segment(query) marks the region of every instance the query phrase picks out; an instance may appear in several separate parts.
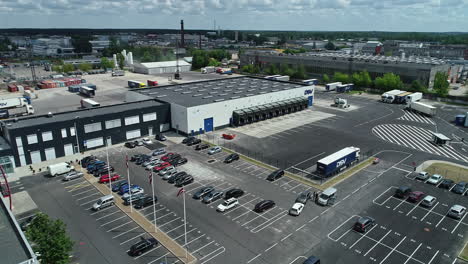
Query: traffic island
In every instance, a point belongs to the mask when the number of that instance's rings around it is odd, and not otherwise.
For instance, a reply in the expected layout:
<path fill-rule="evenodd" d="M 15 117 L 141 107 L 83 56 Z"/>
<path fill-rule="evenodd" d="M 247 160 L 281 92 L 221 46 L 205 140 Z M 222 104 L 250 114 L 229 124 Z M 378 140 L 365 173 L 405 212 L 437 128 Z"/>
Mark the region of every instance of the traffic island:
<path fill-rule="evenodd" d="M 104 195 L 108 195 L 110 192 L 114 196 L 115 204 L 120 210 L 126 214 L 136 223 L 155 239 L 164 247 L 168 250 L 175 256 L 183 263 L 195 263 L 197 259 L 191 254 L 186 252 L 185 248 L 184 248 L 166 234 L 157 228 L 156 229 L 154 224 L 136 210 L 124 205 L 120 202 L 118 202 L 122 200 L 120 196 L 114 193 L 107 188 L 109 184 L 102 184 L 98 183 L 97 178 L 87 173 L 84 173 L 84 176 L 87 181 L 97 189 Z"/>

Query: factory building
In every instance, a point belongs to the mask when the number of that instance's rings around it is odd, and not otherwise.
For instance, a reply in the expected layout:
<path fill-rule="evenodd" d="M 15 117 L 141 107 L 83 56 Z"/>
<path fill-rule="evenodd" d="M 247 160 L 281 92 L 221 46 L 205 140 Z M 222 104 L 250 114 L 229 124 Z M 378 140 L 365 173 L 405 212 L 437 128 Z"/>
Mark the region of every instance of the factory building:
<path fill-rule="evenodd" d="M 138 73 L 147 74 L 154 75 L 152 74 L 170 73 L 174 73 L 177 71 L 177 67 L 178 65 L 179 72 L 186 72 L 190 71 L 192 65 L 184 60 L 179 60 L 178 64 L 177 66 L 177 61 L 150 62 L 148 63 L 137 63 L 133 64 L 134 70 L 134 72 Z"/>
<path fill-rule="evenodd" d="M 294 67 L 300 65 L 304 65 L 307 74 L 311 77 L 316 77 L 320 78 L 325 74 L 332 75 L 336 72 L 348 73 L 351 74 L 355 72 L 368 71 L 372 78 L 380 77 L 387 73 L 393 73 L 399 75 L 402 81 L 408 84 L 415 80 L 419 80 L 422 84 L 432 88 L 436 72 L 449 72 L 450 66 L 444 61 L 436 58 L 402 57 L 363 55 L 353 55 L 337 53 L 307 53 L 290 55 L 284 54 L 278 54 L 258 53 L 254 51 L 250 51 L 240 55 L 241 67 L 250 64 L 256 64 L 263 68 L 267 68 L 269 65 L 274 64 L 278 66 L 284 64 Z"/>

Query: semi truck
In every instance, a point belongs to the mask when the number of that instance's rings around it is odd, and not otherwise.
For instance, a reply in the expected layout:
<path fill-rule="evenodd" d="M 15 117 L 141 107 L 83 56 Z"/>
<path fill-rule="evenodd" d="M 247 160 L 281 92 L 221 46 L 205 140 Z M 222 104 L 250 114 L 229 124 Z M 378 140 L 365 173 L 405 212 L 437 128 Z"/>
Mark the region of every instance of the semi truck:
<path fill-rule="evenodd" d="M 405 92 L 406 91 L 396 90 L 392 90 L 387 92 L 386 92 L 381 95 L 382 102 L 388 103 L 392 103 L 394 99 L 394 96 Z"/>
<path fill-rule="evenodd" d="M 353 89 L 354 85 L 355 84 L 341 84 L 343 85 L 339 85 L 336 87 L 336 91 L 339 93 L 342 93 L 351 91 Z"/>
<path fill-rule="evenodd" d="M 318 79 L 311 79 L 307 80 L 304 80 L 301 82 L 309 85 L 317 85 L 318 83 Z"/>
<path fill-rule="evenodd" d="M 137 81 L 129 80 L 128 82 L 128 86 L 131 88 L 144 88 L 146 87 L 145 83 Z"/>
<path fill-rule="evenodd" d="M 22 97 L 14 97 L 16 98 L 0 99 L 0 109 L 7 109 L 11 108 L 22 107 L 29 104 L 30 103 L 26 98 Z"/>
<path fill-rule="evenodd" d="M 99 107 L 100 105 L 99 103 L 94 101 L 90 99 L 83 99 L 82 98 L 81 103 L 82 108 L 88 108 Z"/>
<path fill-rule="evenodd" d="M 329 177 L 342 171 L 351 165 L 359 161 L 360 157 L 360 148 L 355 147 L 347 147 L 326 157 L 321 159 L 322 160 L 317 161 L 317 173 L 322 176 Z"/>
<path fill-rule="evenodd" d="M 81 86 L 79 90 L 80 94 L 82 94 L 88 97 L 94 97 L 95 95 L 95 90 L 86 86 Z"/>
<path fill-rule="evenodd" d="M 342 85 L 342 82 L 334 82 L 336 83 L 332 83 L 326 84 L 326 89 L 327 91 L 331 91 L 336 90 L 336 89 L 338 85 Z"/>
<path fill-rule="evenodd" d="M 125 71 L 121 70 L 114 70 L 112 73 L 112 77 L 117 76 L 125 76 Z"/>
<path fill-rule="evenodd" d="M 213 66 L 209 66 L 202 68 L 201 71 L 202 74 L 214 73 L 216 70 L 217 69 Z"/>
<path fill-rule="evenodd" d="M 436 114 L 437 108 L 433 106 L 429 105 L 419 102 L 413 102 L 407 104 L 406 108 L 412 111 L 414 111 L 431 117 L 435 115 Z"/>
<path fill-rule="evenodd" d="M 420 100 L 421 98 L 422 100 L 423 94 L 419 92 L 415 92 L 415 93 L 410 94 L 406 96 L 406 98 L 405 102 L 407 103 L 416 102 Z"/>
<path fill-rule="evenodd" d="M 30 103 L 30 99 L 23 97 L 16 97 L 14 98 L 0 99 L 0 118 L 3 119 L 14 117 L 34 114 L 34 109 L 32 105 Z"/>

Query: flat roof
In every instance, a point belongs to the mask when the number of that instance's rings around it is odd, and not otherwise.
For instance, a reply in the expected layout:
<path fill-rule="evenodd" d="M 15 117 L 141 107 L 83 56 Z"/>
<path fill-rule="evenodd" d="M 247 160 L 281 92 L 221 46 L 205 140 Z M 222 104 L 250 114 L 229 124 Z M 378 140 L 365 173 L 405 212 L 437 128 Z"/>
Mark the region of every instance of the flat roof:
<path fill-rule="evenodd" d="M 10 129 L 15 128 L 29 127 L 48 123 L 52 123 L 65 121 L 72 120 L 76 118 L 88 118 L 100 115 L 110 114 L 122 112 L 130 110 L 137 109 L 154 106 L 159 106 L 165 104 L 154 100 L 146 100 L 142 101 L 113 105 L 97 107 L 57 113 L 53 113 L 52 118 L 47 115 L 34 116 L 22 118 L 18 118 L 16 123 L 13 118 L 2 122 L 9 125 L 5 126 Z"/>
<path fill-rule="evenodd" d="M 191 107 L 195 106 L 208 104 L 240 98 L 275 92 L 283 90 L 287 90 L 304 87 L 310 87 L 309 85 L 285 81 L 280 81 L 254 77 L 246 76 L 237 77 L 188 83 L 155 87 L 131 89 L 131 92 L 135 92 L 144 95 L 155 98 L 158 100 L 176 104 L 187 107 Z"/>

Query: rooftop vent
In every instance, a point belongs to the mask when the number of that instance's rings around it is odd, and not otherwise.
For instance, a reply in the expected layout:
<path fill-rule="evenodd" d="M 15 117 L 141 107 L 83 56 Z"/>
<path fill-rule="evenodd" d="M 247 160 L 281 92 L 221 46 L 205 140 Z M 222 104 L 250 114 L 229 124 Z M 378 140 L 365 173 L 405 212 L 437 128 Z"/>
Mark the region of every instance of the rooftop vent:
<path fill-rule="evenodd" d="M 228 94 L 226 93 L 222 93 L 222 94 L 217 95 L 219 96 L 226 96 Z"/>
<path fill-rule="evenodd" d="M 248 89 L 250 90 L 246 90 L 249 92 L 255 91 L 257 89 Z"/>
<path fill-rule="evenodd" d="M 48 112 L 47 117 L 50 117 L 48 118 L 52 117 L 53 117 L 53 116 L 52 112 Z M 17 121 L 17 118 L 14 119 Z"/>
<path fill-rule="evenodd" d="M 209 95 L 202 98 L 205 99 L 212 98 L 214 96 L 211 95 Z"/>
<path fill-rule="evenodd" d="M 193 92 L 191 91 L 185 91 L 180 94 L 189 94 Z"/>
<path fill-rule="evenodd" d="M 208 90 L 206 89 L 199 89 L 198 92 L 202 92 Z"/>
<path fill-rule="evenodd" d="M 166 95 L 160 95 L 156 96 L 156 98 L 160 98 L 168 96 Z"/>
<path fill-rule="evenodd" d="M 177 91 L 182 91 L 184 89 L 179 88 L 178 89 L 174 89 L 174 91 L 179 92 Z"/>
<path fill-rule="evenodd" d="M 198 97 L 204 95 L 202 94 L 195 94 L 191 96 L 195 97 Z"/>
<path fill-rule="evenodd" d="M 241 91 L 238 91 L 234 92 L 234 94 L 238 94 L 243 92 Z"/>
<path fill-rule="evenodd" d="M 150 92 L 152 93 L 147 93 L 150 95 L 158 94 L 158 92 Z"/>
<path fill-rule="evenodd" d="M 214 102 L 220 102 L 226 100 L 224 99 L 220 98 L 222 99 L 215 99 Z"/>
<path fill-rule="evenodd" d="M 230 97 L 230 99 L 236 99 L 241 97 L 239 96 L 232 96 L 234 97 Z"/>
<path fill-rule="evenodd" d="M 245 96 L 253 96 L 255 94 L 248 94 Z"/>
<path fill-rule="evenodd" d="M 262 92 L 259 92 L 259 94 L 266 94 L 268 92 L 264 91 L 260 91 Z"/>

